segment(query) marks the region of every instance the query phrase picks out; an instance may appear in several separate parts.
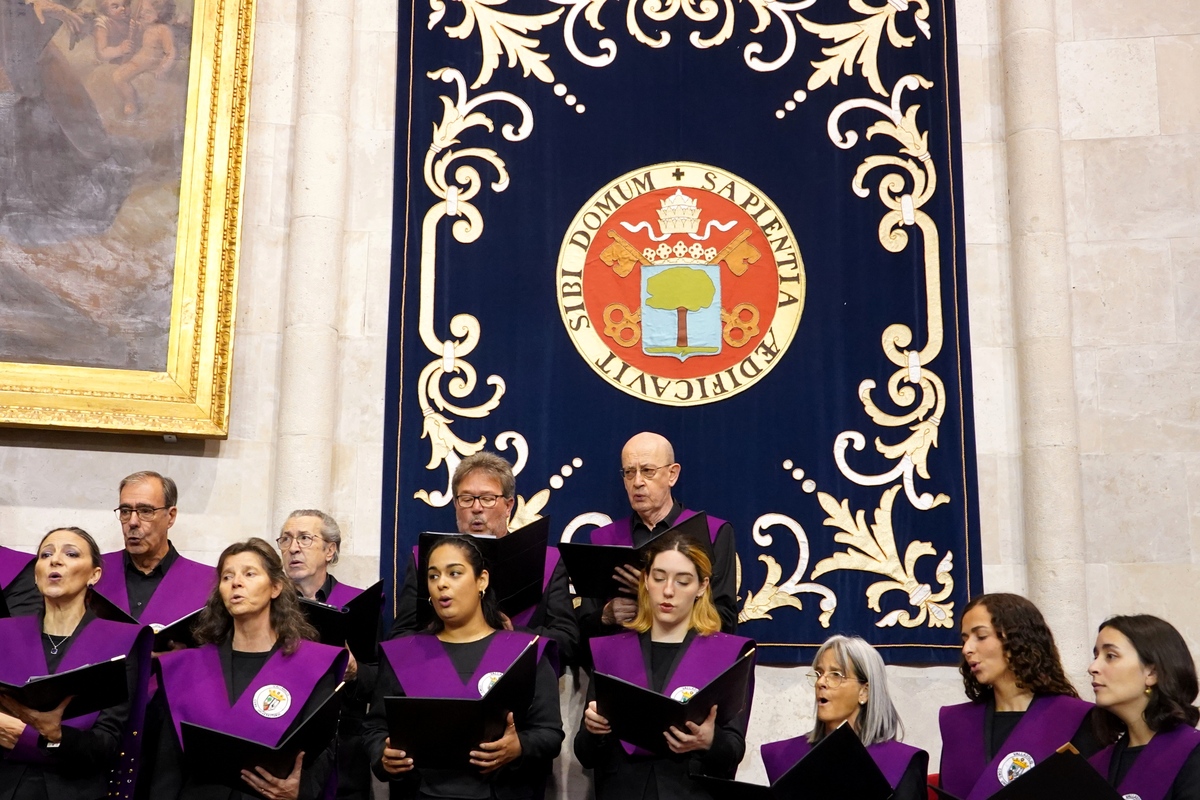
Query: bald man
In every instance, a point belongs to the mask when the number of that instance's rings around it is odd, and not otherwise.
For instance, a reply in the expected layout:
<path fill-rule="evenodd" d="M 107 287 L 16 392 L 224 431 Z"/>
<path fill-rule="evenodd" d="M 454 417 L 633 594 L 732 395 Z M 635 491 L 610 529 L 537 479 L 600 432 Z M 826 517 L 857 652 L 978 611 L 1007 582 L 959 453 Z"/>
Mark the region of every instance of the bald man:
<path fill-rule="evenodd" d="M 621 474 L 632 511 L 631 515 L 592 531 L 590 541 L 595 544 L 624 545 L 638 547 L 696 513 L 685 508 L 673 497 L 673 488 L 680 477 L 681 465 L 676 462 L 673 447 L 666 438 L 657 433 L 643 432 L 631 437 L 621 452 Z M 594 598 L 582 598 L 577 609 L 581 634 L 585 637 L 608 635 L 623 630 L 623 624 L 634 619 L 637 609 L 636 598 L 640 572 L 632 567 L 619 568 L 617 577 L 624 586 L 621 594 L 602 603 Z M 709 532 L 714 554 L 712 593 L 725 632 L 734 633 L 737 619 L 736 594 L 736 555 L 734 530 L 728 522 L 709 516 Z"/>

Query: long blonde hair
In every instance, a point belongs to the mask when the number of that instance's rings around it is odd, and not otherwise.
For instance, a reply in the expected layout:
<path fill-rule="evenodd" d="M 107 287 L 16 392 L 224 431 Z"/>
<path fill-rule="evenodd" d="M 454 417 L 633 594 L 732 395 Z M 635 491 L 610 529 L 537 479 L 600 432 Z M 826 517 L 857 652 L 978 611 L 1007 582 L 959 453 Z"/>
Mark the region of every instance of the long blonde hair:
<path fill-rule="evenodd" d="M 708 584 L 706 592 L 696 599 L 691 611 L 689 626 L 705 637 L 721 630 L 721 620 L 712 599 L 712 564 L 705 550 L 687 537 L 679 534 L 669 534 L 656 541 L 648 551 L 642 568 L 643 578 L 638 587 L 638 609 L 636 617 L 624 626 L 642 634 L 652 629 L 653 613 L 646 584 L 646 576 L 658 555 L 671 550 L 678 551 L 690 560 L 696 569 L 698 579 Z"/>

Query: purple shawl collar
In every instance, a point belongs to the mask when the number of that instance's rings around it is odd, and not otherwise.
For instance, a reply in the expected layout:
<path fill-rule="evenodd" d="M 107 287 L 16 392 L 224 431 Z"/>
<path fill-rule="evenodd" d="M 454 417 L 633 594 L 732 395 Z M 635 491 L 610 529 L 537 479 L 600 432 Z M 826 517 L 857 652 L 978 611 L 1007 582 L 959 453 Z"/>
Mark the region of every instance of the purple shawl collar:
<path fill-rule="evenodd" d="M 535 636 L 515 631 L 497 631 L 492 636 L 484 656 L 467 682 L 461 680 L 442 642 L 432 633 L 416 633 L 381 643 L 381 650 L 394 672 L 406 696 L 415 697 L 454 698 L 475 699 L 480 697 L 478 686 L 481 678 L 491 672 L 505 672 Z M 541 659 L 547 642 L 546 637 L 539 637 L 537 647 L 537 657 Z"/>
<path fill-rule="evenodd" d="M 769 782 L 773 784 L 793 766 L 809 753 L 813 747 L 805 735 L 786 740 L 762 745 L 761 753 Z M 877 743 L 867 747 L 867 751 L 893 788 L 897 787 L 913 758 L 923 751 L 895 740 Z"/>
<path fill-rule="evenodd" d="M 160 685 L 165 695 L 177 736 L 182 744 L 181 725 L 184 721 L 274 746 L 279 743 L 325 674 L 335 668 L 339 679 L 348 661 L 344 649 L 304 640 L 293 654 L 287 656 L 279 649 L 268 659 L 243 693 L 230 704 L 219 647 L 213 644 L 162 654 L 159 659 Z M 255 696 L 262 688 L 281 685 L 290 697 L 287 707 L 278 717 L 267 717 L 256 707 Z M 268 692 L 260 701 L 260 705 L 278 700 L 274 693 Z"/>
<path fill-rule="evenodd" d="M 0 547 L 0 588 L 6 588 L 20 572 L 33 558 L 32 554 L 21 552 L 5 547 Z"/>
<path fill-rule="evenodd" d="M 633 546 L 632 531 L 632 516 L 628 516 L 601 527 L 593 530 L 589 540 L 591 544 L 602 545 L 608 545 Z M 709 515 L 707 519 L 710 541 L 715 542 L 719 531 L 726 521 Z M 671 525 L 674 526 L 696 515 L 696 511 L 684 509 Z"/>
<path fill-rule="evenodd" d="M 140 663 L 138 692 L 131 704 L 129 721 L 126 728 L 120 773 L 135 776 L 134 766 L 141 739 L 137 734 L 141 727 L 152 636 L 141 626 L 98 619 L 92 619 L 72 636 L 56 673 L 108 660 L 123 655 Z M 0 642 L 4 643 L 0 656 L 0 680 L 12 684 L 21 685 L 30 677 L 50 674 L 42 644 L 41 615 L 0 619 Z M 44 750 L 37 746 L 38 734 L 32 726 L 27 726 L 8 758 L 29 763 L 44 763 L 48 761 Z M 66 720 L 63 724 L 79 730 L 89 730 L 99 716 L 98 712 Z"/>
<path fill-rule="evenodd" d="M 360 594 L 363 590 L 340 582 L 335 579 L 335 583 L 326 599 L 326 603 L 340 608 L 344 607 L 348 603 Z"/>
<path fill-rule="evenodd" d="M 1162 800 L 1166 796 L 1188 757 L 1200 744 L 1200 731 L 1181 725 L 1169 731 L 1157 733 L 1137 758 L 1116 791 L 1124 796 L 1135 794 L 1142 800 Z M 1110 778 L 1110 764 L 1116 745 L 1111 745 L 1090 758 L 1090 762 L 1103 777 Z"/>
<path fill-rule="evenodd" d="M 668 697 L 678 688 L 688 686 L 703 688 L 737 660 L 741 653 L 753 640 L 719 632 L 709 636 L 689 635 L 684 651 L 666 681 L 661 693 Z M 596 671 L 617 677 L 644 688 L 650 689 L 650 677 L 641 641 L 650 635 L 628 631 L 614 635 L 594 638 L 589 642 Z M 629 754 L 650 755 L 645 751 L 622 740 L 622 745 Z"/>
<path fill-rule="evenodd" d="M 139 619 L 140 623 L 154 625 L 168 625 L 201 608 L 205 605 L 215 583 L 216 568 L 179 556 L 167 571 Z M 130 613 L 125 577 L 124 550 L 119 550 L 103 555 L 103 574 L 95 589 L 124 611 Z"/>
<path fill-rule="evenodd" d="M 1029 754 L 1037 765 L 1072 738 L 1093 705 L 1085 701 L 1064 695 L 1040 695 L 1035 698 L 1013 731 L 991 760 L 987 760 L 984 740 L 987 708 L 987 702 L 966 703 L 941 708 L 940 723 L 943 746 L 941 761 L 941 786 L 947 791 L 966 800 L 984 800 L 1002 788 L 997 772 L 1001 763 L 1008 754 L 1019 751 Z"/>
<path fill-rule="evenodd" d="M 552 575 L 560 560 L 560 554 L 557 548 L 552 546 L 547 546 L 545 552 L 543 577 L 542 582 L 542 589 L 544 594 Z M 538 603 L 514 615 L 511 619 L 514 627 L 527 627 L 538 607 Z"/>

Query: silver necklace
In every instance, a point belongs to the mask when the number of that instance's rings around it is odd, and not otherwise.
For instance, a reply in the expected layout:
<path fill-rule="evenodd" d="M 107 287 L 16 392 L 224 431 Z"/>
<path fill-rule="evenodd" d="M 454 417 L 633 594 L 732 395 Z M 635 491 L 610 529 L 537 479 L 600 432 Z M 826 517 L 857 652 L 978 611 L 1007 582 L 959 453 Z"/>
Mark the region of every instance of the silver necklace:
<path fill-rule="evenodd" d="M 58 654 L 59 647 L 64 644 L 66 640 L 70 638 L 70 634 L 63 636 L 57 643 L 49 633 L 44 633 L 52 646 L 51 654 L 54 655 Z"/>

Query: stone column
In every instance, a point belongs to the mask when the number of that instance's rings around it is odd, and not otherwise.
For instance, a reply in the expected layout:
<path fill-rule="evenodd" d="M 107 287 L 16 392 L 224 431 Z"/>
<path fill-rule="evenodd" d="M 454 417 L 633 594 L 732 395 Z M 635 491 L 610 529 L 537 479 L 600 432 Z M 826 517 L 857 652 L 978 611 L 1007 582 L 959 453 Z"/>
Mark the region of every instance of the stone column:
<path fill-rule="evenodd" d="M 338 315 L 347 193 L 351 66 L 353 59 L 353 2 L 301 1 L 296 94 L 297 99 L 290 192 L 291 206 L 285 286 L 279 411 L 272 518 L 276 523 L 295 506 L 328 508 L 331 497 L 334 431 L 337 411 Z"/>
<path fill-rule="evenodd" d="M 1055 633 L 1065 664 L 1083 664 L 1091 646 L 1086 616 L 1085 544 L 1082 509 L 1078 435 L 1073 366 L 1070 277 L 1067 253 L 1060 143 L 1054 0 L 1005 0 L 998 5 L 1001 23 L 1009 214 L 1022 455 L 1022 499 L 1027 578 L 1030 596 L 1043 612 Z"/>

